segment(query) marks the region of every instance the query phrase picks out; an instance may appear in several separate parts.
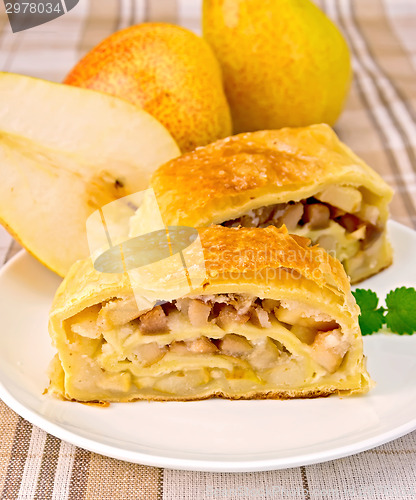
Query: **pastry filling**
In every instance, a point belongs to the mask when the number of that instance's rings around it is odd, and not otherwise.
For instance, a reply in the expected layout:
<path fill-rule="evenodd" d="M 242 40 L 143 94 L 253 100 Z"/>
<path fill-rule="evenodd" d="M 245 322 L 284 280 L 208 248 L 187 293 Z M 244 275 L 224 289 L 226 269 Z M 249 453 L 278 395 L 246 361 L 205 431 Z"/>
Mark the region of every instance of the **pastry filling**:
<path fill-rule="evenodd" d="M 380 212 L 377 206 L 365 202 L 362 192 L 352 187 L 334 185 L 312 197 L 296 202 L 291 202 L 266 206 L 251 210 L 237 219 L 226 221 L 221 224 L 227 227 L 266 227 L 273 225 L 280 227 L 285 224 L 289 232 L 311 239 L 314 244 L 318 244 L 341 261 L 349 275 L 360 280 L 361 274 L 365 274 L 376 265 L 378 253 L 383 242 L 382 234 L 384 229 L 380 221 Z"/>
<path fill-rule="evenodd" d="M 351 341 L 333 318 L 304 304 L 287 300 L 261 299 L 250 295 L 229 293 L 188 297 L 160 304 L 145 312 L 139 313 L 134 298 L 113 299 L 103 304 L 90 307 L 68 320 L 66 328 L 70 348 L 90 357 L 104 372 L 118 374 L 125 380 L 124 391 L 130 391 L 133 384 L 142 392 L 170 394 L 183 397 L 213 386 L 242 393 L 248 390 L 268 390 L 310 386 L 322 378 L 335 373 L 341 366 L 351 345 Z M 99 383 L 104 385 L 110 383 L 105 377 Z M 118 382 L 117 391 L 121 390 Z"/>

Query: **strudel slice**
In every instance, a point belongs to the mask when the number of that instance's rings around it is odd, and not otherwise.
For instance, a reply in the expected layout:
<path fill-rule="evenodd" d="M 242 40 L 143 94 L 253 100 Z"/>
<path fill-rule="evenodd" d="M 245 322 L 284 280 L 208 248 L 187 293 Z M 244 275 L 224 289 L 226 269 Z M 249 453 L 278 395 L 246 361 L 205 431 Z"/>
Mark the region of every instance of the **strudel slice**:
<path fill-rule="evenodd" d="M 312 397 L 366 392 L 372 383 L 366 370 L 358 318 L 359 310 L 350 291 L 349 281 L 341 264 L 318 246 L 311 247 L 305 238 L 289 235 L 285 228 L 230 228 L 215 226 L 199 230 L 205 261 L 201 264 L 202 282 L 192 290 L 166 285 L 169 265 L 158 266 L 153 279 L 157 296 L 149 289 L 138 301 L 127 274 L 109 274 L 96 271 L 90 260 L 80 261 L 73 266 L 57 292 L 50 315 L 50 333 L 58 352 L 51 366 L 51 383 L 49 391 L 66 400 L 117 402 L 140 400 L 196 400 L 218 396 L 233 399 Z M 153 303 L 144 308 L 137 306 L 152 296 Z"/>
<path fill-rule="evenodd" d="M 341 261 L 354 284 L 378 272 L 392 263 L 392 251 L 385 232 L 388 215 L 388 205 L 392 197 L 392 190 L 379 175 L 340 141 L 328 125 L 315 125 L 307 127 L 245 133 L 224 139 L 173 160 L 160 167 L 152 177 L 151 185 L 154 190 L 166 225 L 184 225 L 199 227 L 220 224 L 230 227 L 261 227 L 286 225 L 289 232 L 307 237 L 324 248 Z"/>

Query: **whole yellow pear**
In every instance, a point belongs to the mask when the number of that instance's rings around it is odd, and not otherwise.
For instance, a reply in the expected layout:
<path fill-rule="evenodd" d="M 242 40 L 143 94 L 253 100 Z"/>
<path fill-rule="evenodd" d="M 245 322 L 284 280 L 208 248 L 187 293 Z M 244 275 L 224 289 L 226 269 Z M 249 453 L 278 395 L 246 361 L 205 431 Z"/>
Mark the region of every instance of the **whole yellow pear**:
<path fill-rule="evenodd" d="M 229 107 L 223 90 L 221 69 L 210 47 L 204 39 L 184 28 L 166 23 L 143 23 L 112 34 L 89 52 L 71 71 L 63 83 L 104 92 L 126 100 L 140 107 L 153 116 L 167 128 L 178 144 L 183 153 L 231 134 L 232 129 Z"/>
<path fill-rule="evenodd" d="M 344 38 L 333 22 L 309 0 L 203 0 L 203 35 L 213 49 L 222 67 L 227 98 L 230 105 L 235 133 L 288 126 L 304 126 L 316 123 L 334 124 L 342 110 L 349 90 L 352 75 L 349 50 Z"/>

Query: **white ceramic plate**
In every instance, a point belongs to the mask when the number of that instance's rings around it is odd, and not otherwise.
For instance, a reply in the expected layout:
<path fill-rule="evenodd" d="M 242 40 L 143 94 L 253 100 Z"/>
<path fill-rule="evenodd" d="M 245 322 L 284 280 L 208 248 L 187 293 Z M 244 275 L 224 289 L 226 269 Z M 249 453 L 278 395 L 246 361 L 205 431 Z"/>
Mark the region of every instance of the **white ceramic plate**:
<path fill-rule="evenodd" d="M 56 400 L 41 394 L 48 383 L 46 368 L 54 353 L 47 332 L 48 309 L 60 280 L 26 253 L 22 252 L 6 265 L 0 274 L 0 397 L 14 410 L 29 421 L 55 436 L 81 447 L 107 456 L 154 466 L 191 470 L 216 471 L 253 471 L 279 469 L 320 462 L 353 454 L 379 445 L 416 429 L 416 336 L 401 336 L 389 334 L 378 334 L 364 339 L 369 371 L 377 383 L 377 387 L 365 396 L 345 398 L 333 397 L 321 399 L 280 401 L 238 401 L 212 400 L 185 403 L 171 402 L 167 403 L 145 402 L 113 404 L 108 408 L 98 408 Z M 390 223 L 390 233 L 395 249 L 395 265 L 360 286 L 371 288 L 384 298 L 387 291 L 398 286 L 416 286 L 416 233 L 396 223 Z"/>

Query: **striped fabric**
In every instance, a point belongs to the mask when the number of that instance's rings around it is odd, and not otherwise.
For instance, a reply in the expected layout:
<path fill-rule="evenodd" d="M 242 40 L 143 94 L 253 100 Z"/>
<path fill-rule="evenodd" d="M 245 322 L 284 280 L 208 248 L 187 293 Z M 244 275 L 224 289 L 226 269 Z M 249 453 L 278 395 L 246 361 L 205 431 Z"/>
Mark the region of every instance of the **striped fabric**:
<path fill-rule="evenodd" d="M 281 471 L 244 474 L 219 474 L 165 470 L 122 462 L 97 455 L 63 442 L 28 423 L 0 402 L 0 499 L 20 499 L 155 499 L 185 500 L 206 499 L 345 499 L 416 499 L 416 432 L 376 449 L 351 457 L 322 464 Z M 392 206 L 392 218 L 416 229 L 416 37 L 416 3 L 412 0 L 320 0 L 316 1 L 340 27 L 348 40 L 354 60 L 355 78 L 347 107 L 336 127 L 338 134 L 394 187 L 396 193 Z M 200 0 L 80 0 L 79 4 L 66 15 L 50 23 L 13 35 L 1 4 L 0 9 L 0 69 L 60 81 L 80 57 L 101 40 L 114 31 L 142 21 L 165 21 L 179 24 L 199 32 Z M 20 248 L 0 226 L 0 265 L 11 258 Z"/>

